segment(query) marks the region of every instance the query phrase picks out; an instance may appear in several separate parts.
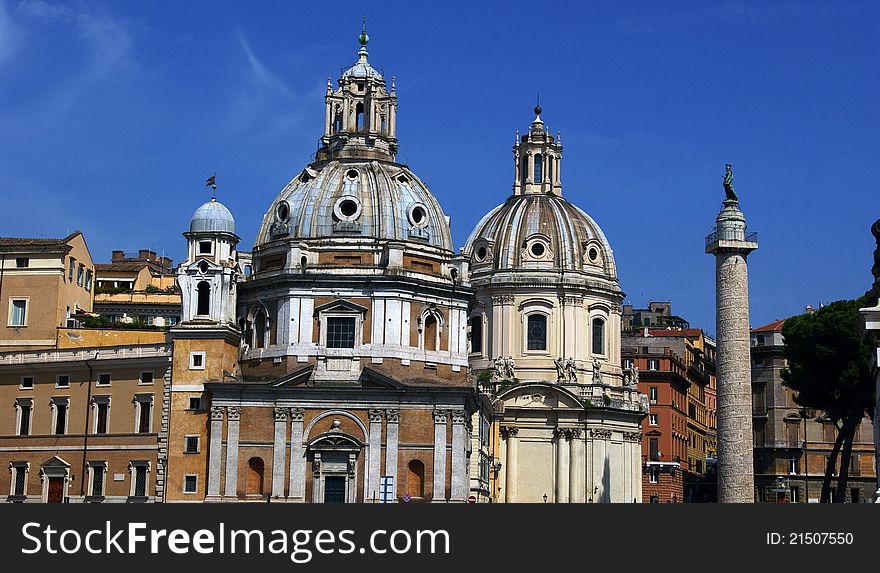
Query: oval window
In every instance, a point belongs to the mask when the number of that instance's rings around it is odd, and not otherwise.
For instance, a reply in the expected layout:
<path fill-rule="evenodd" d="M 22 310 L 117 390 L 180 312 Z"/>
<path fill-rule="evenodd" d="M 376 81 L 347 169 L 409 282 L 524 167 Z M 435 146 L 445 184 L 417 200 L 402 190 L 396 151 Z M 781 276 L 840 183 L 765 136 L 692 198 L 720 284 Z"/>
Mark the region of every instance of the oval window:
<path fill-rule="evenodd" d="M 589 257 L 590 261 L 595 262 L 598 258 L 598 253 L 597 249 L 594 247 L 589 249 Z"/>
<path fill-rule="evenodd" d="M 481 261 L 484 260 L 487 256 L 488 252 L 486 246 L 482 246 L 478 248 L 477 253 L 477 259 Z"/>
<path fill-rule="evenodd" d="M 340 204 L 340 212 L 346 217 L 352 217 L 357 213 L 358 207 L 357 203 L 355 201 L 350 199 L 345 199 Z"/>
<path fill-rule="evenodd" d="M 289 216 L 289 207 L 286 202 L 282 202 L 277 205 L 276 212 L 277 218 L 282 222 L 287 220 Z"/>
<path fill-rule="evenodd" d="M 426 216 L 424 209 L 420 207 L 415 207 L 412 212 L 412 216 L 413 222 L 417 225 L 421 224 L 425 220 Z"/>
<path fill-rule="evenodd" d="M 535 242 L 537 243 L 533 243 L 530 250 L 532 255 L 535 257 L 539 257 L 543 256 L 546 250 L 544 245 L 539 242 Z"/>
<path fill-rule="evenodd" d="M 202 261 L 199 266 L 200 271 L 204 274 L 207 273 L 208 269 L 208 265 L 206 262 Z"/>
<path fill-rule="evenodd" d="M 359 174 L 357 170 L 355 169 L 350 169 L 346 172 L 346 176 L 348 179 L 352 179 L 352 180 L 357 178 Z"/>

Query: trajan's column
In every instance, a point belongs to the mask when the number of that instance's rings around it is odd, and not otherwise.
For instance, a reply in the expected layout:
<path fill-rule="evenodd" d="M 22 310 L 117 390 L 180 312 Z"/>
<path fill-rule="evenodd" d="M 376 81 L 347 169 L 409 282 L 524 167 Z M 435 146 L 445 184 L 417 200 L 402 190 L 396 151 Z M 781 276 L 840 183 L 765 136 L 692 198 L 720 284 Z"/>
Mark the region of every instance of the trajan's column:
<path fill-rule="evenodd" d="M 706 252 L 716 256 L 717 394 L 718 484 L 718 501 L 722 503 L 753 503 L 754 497 L 753 450 L 750 365 L 750 336 L 747 255 L 758 247 L 756 234 L 747 234 L 744 213 L 738 208 L 738 198 L 733 188 L 731 165 L 727 164 L 723 183 L 726 196 L 716 222 L 715 230 L 706 238 Z"/>

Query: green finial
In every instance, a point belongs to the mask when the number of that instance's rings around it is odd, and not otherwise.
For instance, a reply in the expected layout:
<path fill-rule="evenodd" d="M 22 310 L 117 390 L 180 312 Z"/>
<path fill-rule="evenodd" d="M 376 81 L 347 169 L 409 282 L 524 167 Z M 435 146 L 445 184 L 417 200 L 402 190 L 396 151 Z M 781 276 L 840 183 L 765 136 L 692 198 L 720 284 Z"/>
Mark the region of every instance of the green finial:
<path fill-rule="evenodd" d="M 369 41 L 369 36 L 367 35 L 366 28 L 365 19 L 366 21 L 365 15 L 363 18 L 362 31 L 358 38 L 359 42 L 363 48 L 365 47 Z"/>

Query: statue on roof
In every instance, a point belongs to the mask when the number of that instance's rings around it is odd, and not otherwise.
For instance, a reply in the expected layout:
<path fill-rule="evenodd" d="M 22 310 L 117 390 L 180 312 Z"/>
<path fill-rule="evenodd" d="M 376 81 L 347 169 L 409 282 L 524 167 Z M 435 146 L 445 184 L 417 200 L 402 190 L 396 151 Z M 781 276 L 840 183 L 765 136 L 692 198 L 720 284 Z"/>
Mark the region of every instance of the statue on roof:
<path fill-rule="evenodd" d="M 723 185 L 725 192 L 726 196 L 726 200 L 736 202 L 738 202 L 738 197 L 734 190 L 733 184 L 733 180 L 732 165 L 727 162 L 725 172 L 723 180 Z"/>

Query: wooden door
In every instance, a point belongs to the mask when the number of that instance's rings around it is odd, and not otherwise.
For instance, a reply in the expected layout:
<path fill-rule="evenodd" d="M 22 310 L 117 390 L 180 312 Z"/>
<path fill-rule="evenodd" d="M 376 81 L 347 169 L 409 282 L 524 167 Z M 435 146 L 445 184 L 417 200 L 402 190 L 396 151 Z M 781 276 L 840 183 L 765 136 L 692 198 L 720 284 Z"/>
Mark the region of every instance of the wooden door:
<path fill-rule="evenodd" d="M 49 477 L 47 501 L 49 503 L 63 503 L 63 477 Z"/>

